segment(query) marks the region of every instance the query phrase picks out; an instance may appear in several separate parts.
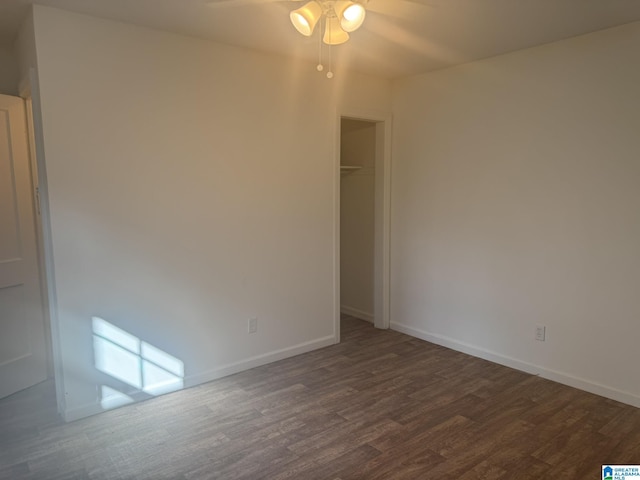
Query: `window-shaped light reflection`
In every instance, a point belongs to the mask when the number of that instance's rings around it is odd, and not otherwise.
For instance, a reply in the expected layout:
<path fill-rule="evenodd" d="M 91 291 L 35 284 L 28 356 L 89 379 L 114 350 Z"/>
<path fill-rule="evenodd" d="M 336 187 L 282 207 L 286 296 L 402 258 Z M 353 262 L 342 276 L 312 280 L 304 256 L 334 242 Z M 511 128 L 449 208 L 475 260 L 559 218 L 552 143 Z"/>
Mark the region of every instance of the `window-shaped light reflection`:
<path fill-rule="evenodd" d="M 101 385 L 101 407 L 106 410 L 115 408 L 129 404 L 135 402 L 132 398 L 125 394 L 121 392 L 109 387 L 105 385 Z"/>
<path fill-rule="evenodd" d="M 141 345 L 142 369 L 142 375 L 144 379 L 144 385 L 143 389 L 146 393 L 157 395 L 182 388 L 183 384 L 184 371 L 184 367 L 181 361 L 170 355 L 143 341 Z"/>
<path fill-rule="evenodd" d="M 92 317 L 95 367 L 100 371 L 138 391 L 153 395 L 158 395 L 181 389 L 184 385 L 184 365 L 182 361 L 150 344 L 98 317 Z M 101 392 L 102 400 L 101 404 L 104 409 L 114 408 L 134 401 L 131 397 L 122 392 L 103 384 Z"/>
<path fill-rule="evenodd" d="M 141 371 L 141 359 L 139 355 L 140 347 L 140 342 L 137 338 L 99 318 L 93 317 L 94 332 L 93 339 L 94 347 L 95 365 L 98 370 L 137 389 L 141 389 L 143 385 Z"/>

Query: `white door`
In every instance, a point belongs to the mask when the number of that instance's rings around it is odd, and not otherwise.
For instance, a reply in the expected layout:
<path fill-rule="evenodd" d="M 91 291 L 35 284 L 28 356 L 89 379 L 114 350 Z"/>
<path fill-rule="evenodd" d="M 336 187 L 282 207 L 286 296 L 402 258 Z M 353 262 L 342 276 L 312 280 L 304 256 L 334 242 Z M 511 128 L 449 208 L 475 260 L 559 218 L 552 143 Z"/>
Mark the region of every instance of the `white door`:
<path fill-rule="evenodd" d="M 28 145 L 27 125 L 24 101 L 16 97 L 0 95 L 0 394 L 1 398 L 45 380 L 47 376 L 47 366 L 45 340 L 45 327 L 39 279 L 38 254 L 36 240 L 34 201 L 32 190 Z"/>

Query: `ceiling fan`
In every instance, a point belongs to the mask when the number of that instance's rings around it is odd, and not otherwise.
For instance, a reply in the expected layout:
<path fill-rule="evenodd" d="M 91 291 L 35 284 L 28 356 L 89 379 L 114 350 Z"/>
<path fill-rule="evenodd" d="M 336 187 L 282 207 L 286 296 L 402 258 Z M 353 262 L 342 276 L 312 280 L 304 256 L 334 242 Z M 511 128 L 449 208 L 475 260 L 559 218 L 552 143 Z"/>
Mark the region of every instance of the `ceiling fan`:
<path fill-rule="evenodd" d="M 423 0 L 288 0 L 205 0 L 209 7 L 217 9 L 274 3 L 291 3 L 295 8 L 290 13 L 290 20 L 297 31 L 307 37 L 311 36 L 318 25 L 321 31 L 324 26 L 324 34 L 321 38 L 319 57 L 322 58 L 322 43 L 330 46 L 343 44 L 350 38 L 349 34 L 361 27 L 365 19 L 367 11 L 385 14 L 402 3 L 426 6 Z M 330 60 L 329 70 L 327 74 L 328 79 L 333 77 Z M 318 71 L 322 71 L 324 67 L 320 61 L 317 67 Z M 331 58 L 331 49 L 328 54 Z"/>
<path fill-rule="evenodd" d="M 393 14 L 393 11 L 400 5 L 408 6 L 412 5 L 418 7 L 434 7 L 442 0 L 352 0 L 356 3 L 362 4 L 366 10 L 386 15 Z M 238 7 L 263 4 L 278 3 L 300 4 L 309 2 L 309 0 L 217 0 L 205 0 L 210 7 L 215 9 L 222 8 Z M 332 0 L 336 2 L 339 0 Z"/>
<path fill-rule="evenodd" d="M 215 8 L 237 7 L 256 4 L 279 3 L 288 2 L 302 5 L 290 12 L 290 20 L 298 32 L 305 36 L 311 36 L 317 24 L 323 21 L 325 26 L 324 43 L 330 45 L 337 45 L 347 41 L 350 33 L 358 29 L 362 24 L 366 15 L 365 7 L 370 0 L 235 0 L 207 0 L 208 5 Z"/>

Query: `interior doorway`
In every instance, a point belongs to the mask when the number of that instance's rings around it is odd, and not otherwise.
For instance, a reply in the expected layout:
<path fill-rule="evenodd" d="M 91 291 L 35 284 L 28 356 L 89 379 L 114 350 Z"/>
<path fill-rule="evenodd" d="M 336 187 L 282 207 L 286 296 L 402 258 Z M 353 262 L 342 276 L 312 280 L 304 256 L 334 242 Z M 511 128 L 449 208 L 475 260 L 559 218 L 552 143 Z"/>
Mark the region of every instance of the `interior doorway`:
<path fill-rule="evenodd" d="M 36 200 L 37 186 L 34 182 L 34 165 L 31 161 L 27 111 L 24 99 L 0 94 L 0 206 L 0 305 L 0 399 L 43 381 L 49 376 L 49 338 L 42 293 L 38 230 L 39 220 L 39 208 Z"/>
<path fill-rule="evenodd" d="M 339 342 L 340 315 L 344 313 L 373 323 L 378 328 L 389 328 L 389 243 L 390 135 L 391 129 L 390 118 L 384 116 L 341 114 L 338 122 L 337 161 L 338 179 L 336 215 L 337 219 L 336 232 L 336 338 Z"/>

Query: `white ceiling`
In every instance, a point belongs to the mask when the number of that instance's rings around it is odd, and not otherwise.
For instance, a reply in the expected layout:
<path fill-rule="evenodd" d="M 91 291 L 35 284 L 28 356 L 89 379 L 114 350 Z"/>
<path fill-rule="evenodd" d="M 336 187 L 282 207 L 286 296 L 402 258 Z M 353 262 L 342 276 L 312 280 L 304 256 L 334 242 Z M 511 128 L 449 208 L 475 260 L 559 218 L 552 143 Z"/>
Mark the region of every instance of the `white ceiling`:
<path fill-rule="evenodd" d="M 336 72 L 343 67 L 390 78 L 415 74 L 542 44 L 606 28 L 640 20 L 640 0 L 369 0 L 367 17 L 362 28 L 354 33 L 348 43 L 332 48 Z M 48 5 L 105 18 L 206 38 L 220 42 L 308 60 L 315 63 L 318 57 L 318 36 L 307 38 L 297 33 L 289 22 L 288 13 L 300 4 L 293 0 L 222 0 L 223 5 L 214 5 L 221 0 L 36 0 L 0 0 L 0 36 L 8 40 L 13 38 L 31 3 Z"/>

